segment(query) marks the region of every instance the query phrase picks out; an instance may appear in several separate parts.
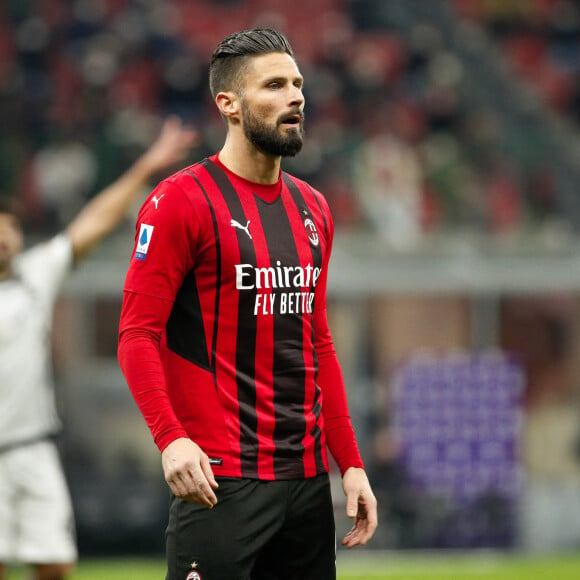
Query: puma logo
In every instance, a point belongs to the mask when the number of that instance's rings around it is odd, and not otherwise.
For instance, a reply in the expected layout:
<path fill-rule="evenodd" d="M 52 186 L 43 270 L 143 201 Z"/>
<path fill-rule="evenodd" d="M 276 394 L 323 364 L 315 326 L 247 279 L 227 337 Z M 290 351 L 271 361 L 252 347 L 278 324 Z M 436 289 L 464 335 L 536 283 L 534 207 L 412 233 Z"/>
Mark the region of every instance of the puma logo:
<path fill-rule="evenodd" d="M 155 208 L 156 210 L 158 209 L 158 205 L 160 201 L 164 196 L 166 194 L 162 194 L 158 199 L 156 195 L 153 196 L 151 201 L 155 204 Z"/>
<path fill-rule="evenodd" d="M 246 226 L 241 225 L 239 222 L 234 219 L 231 219 L 230 224 L 231 226 L 242 230 L 247 234 L 250 239 L 252 239 L 252 235 L 249 231 L 249 227 L 250 221 L 249 219 L 246 225 Z"/>

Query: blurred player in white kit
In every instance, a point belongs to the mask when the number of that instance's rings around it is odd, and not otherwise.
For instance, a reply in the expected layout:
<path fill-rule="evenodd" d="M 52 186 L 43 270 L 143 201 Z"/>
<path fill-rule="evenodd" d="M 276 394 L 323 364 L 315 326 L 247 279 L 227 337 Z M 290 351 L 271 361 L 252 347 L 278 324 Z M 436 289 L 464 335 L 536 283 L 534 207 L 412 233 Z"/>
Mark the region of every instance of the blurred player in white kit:
<path fill-rule="evenodd" d="M 152 176 L 182 160 L 195 140 L 195 132 L 182 126 L 177 118 L 166 120 L 156 141 L 122 176 L 91 199 L 63 232 L 46 242 L 24 251 L 23 232 L 17 214 L 8 202 L 0 202 L 0 580 L 4 578 L 11 563 L 31 565 L 34 580 L 62 580 L 73 570 L 77 557 L 73 513 L 67 485 L 54 439 L 60 429 L 52 385 L 51 348 L 50 337 L 54 305 L 67 273 L 119 224 Z"/>

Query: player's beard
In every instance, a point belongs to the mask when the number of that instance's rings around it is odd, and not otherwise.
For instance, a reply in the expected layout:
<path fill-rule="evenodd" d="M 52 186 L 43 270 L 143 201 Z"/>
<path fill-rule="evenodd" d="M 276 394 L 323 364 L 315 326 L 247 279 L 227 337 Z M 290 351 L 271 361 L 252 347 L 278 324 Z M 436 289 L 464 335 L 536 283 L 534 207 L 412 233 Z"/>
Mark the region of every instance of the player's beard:
<path fill-rule="evenodd" d="M 285 157 L 292 157 L 299 153 L 302 148 L 303 142 L 303 114 L 300 112 L 300 123 L 298 128 L 287 129 L 285 135 L 280 132 L 280 128 L 283 118 L 278 119 L 274 126 L 269 126 L 265 122 L 254 115 L 247 106 L 245 102 L 242 102 L 242 113 L 244 132 L 249 141 L 266 154 Z"/>

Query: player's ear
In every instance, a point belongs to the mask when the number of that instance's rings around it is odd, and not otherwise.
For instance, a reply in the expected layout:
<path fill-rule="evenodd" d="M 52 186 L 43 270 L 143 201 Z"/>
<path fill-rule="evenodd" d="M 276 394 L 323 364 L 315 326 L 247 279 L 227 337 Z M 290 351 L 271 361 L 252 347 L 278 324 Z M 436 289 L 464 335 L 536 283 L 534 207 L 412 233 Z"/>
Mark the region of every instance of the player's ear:
<path fill-rule="evenodd" d="M 217 94 L 215 100 L 220 114 L 230 121 L 235 122 L 238 118 L 241 107 L 240 104 L 240 100 L 237 94 L 232 91 L 224 91 Z"/>

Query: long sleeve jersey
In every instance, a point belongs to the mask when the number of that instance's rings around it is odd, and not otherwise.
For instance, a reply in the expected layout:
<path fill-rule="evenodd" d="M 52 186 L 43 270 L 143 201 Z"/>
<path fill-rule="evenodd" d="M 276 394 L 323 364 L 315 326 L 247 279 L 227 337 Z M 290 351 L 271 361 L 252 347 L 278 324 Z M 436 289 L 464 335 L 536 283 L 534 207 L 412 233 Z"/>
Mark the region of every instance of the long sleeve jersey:
<path fill-rule="evenodd" d="M 273 480 L 309 477 L 328 471 L 327 444 L 341 471 L 363 466 L 349 415 L 343 379 L 329 329 L 326 310 L 327 274 L 334 228 L 325 197 L 305 183 L 281 171 L 277 184 L 265 185 L 248 181 L 227 170 L 214 155 L 163 180 L 146 200 L 138 216 L 135 246 L 127 273 L 120 324 L 119 361 L 133 395 L 160 450 L 179 437 L 190 437 L 211 457 L 215 475 Z"/>

